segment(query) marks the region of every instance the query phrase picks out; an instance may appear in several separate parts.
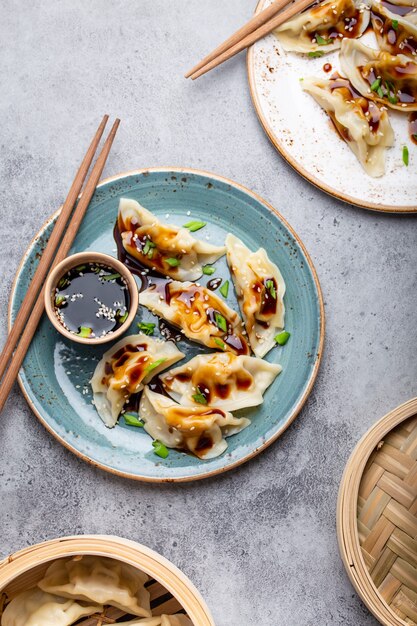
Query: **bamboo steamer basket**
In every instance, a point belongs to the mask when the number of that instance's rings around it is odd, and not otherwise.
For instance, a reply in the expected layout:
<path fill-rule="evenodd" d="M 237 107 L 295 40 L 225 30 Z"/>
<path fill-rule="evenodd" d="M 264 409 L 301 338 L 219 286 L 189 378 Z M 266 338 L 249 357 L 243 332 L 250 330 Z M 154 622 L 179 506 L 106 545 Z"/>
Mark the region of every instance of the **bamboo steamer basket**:
<path fill-rule="evenodd" d="M 61 558 L 79 555 L 93 555 L 107 557 L 127 563 L 145 572 L 152 579 L 147 585 L 151 598 L 151 605 L 154 615 L 171 614 L 182 612 L 187 614 L 195 626 L 216 626 L 205 602 L 190 580 L 176 567 L 163 557 L 152 550 L 136 542 L 114 536 L 82 535 L 51 540 L 19 551 L 0 562 L 0 617 L 5 604 L 19 593 L 34 586 L 43 576 L 51 562 Z M 109 609 L 104 616 L 85 619 L 82 624 L 86 626 L 100 626 L 113 623 L 123 614 L 117 609 Z"/>
<path fill-rule="evenodd" d="M 390 412 L 373 426 L 358 443 L 347 464 L 340 486 L 337 511 L 337 528 L 340 553 L 351 582 L 365 604 L 382 624 L 389 626 L 417 625 L 417 397 Z"/>

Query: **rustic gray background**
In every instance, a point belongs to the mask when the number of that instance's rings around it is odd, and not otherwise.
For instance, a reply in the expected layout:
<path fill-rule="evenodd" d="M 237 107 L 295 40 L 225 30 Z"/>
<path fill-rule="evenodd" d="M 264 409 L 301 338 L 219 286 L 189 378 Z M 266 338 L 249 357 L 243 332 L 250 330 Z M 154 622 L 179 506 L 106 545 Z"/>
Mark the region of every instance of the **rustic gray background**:
<path fill-rule="evenodd" d="M 1 122 L 0 181 L 1 207 L 0 255 L 2 340 L 6 333 L 7 304 L 14 273 L 31 237 L 62 201 L 92 132 L 104 111 L 123 119 L 105 174 L 110 175 L 137 167 L 171 165 L 207 169 L 232 178 L 262 195 L 282 212 L 305 242 L 318 271 L 326 303 L 327 339 L 321 370 L 312 395 L 298 419 L 276 444 L 240 469 L 207 482 L 159 487 L 135 483 L 94 470 L 61 447 L 39 424 L 16 387 L 0 420 L 0 507 L 1 556 L 43 539 L 74 533 L 112 533 L 136 539 L 160 552 L 186 572 L 205 596 L 219 626 L 301 626 L 370 626 L 376 624 L 351 588 L 339 557 L 335 531 L 336 497 L 343 468 L 356 441 L 381 415 L 416 394 L 417 380 L 416 270 L 417 252 L 414 217 L 381 215 L 346 206 L 322 193 L 300 178 L 277 154 L 262 131 L 250 101 L 244 55 L 194 84 L 183 79 L 183 72 L 252 14 L 254 0 L 176 0 L 32 0 L 0 0 L 0 118 Z"/>

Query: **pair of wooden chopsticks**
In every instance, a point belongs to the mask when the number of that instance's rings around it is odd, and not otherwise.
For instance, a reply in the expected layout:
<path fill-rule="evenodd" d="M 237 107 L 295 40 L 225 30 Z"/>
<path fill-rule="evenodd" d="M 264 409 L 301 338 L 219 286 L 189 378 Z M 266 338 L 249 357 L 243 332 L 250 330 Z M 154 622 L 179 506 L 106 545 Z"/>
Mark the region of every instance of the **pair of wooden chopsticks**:
<path fill-rule="evenodd" d="M 99 126 L 76 175 L 41 258 L 37 268 L 0 356 L 0 411 L 2 410 L 12 387 L 44 310 L 44 285 L 45 279 L 50 270 L 66 257 L 74 240 L 103 170 L 119 125 L 120 120 L 116 119 L 87 181 L 80 199 L 74 211 L 74 206 L 80 193 L 108 120 L 108 115 L 105 115 Z"/>
<path fill-rule="evenodd" d="M 190 70 L 185 76 L 187 78 L 191 77 L 194 80 L 218 66 L 271 32 L 286 21 L 312 4 L 315 0 L 296 0 L 290 4 L 288 8 L 280 12 L 292 0 L 275 0 L 271 5 L 256 15 L 230 37 Z"/>

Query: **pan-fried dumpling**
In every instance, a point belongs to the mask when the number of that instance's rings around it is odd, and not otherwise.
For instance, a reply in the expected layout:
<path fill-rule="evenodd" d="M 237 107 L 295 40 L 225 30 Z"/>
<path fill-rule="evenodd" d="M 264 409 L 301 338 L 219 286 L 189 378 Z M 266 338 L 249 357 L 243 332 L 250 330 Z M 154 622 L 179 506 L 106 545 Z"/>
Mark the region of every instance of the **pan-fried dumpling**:
<path fill-rule="evenodd" d="M 18 594 L 6 607 L 1 618 L 1 626 L 70 626 L 80 619 L 103 611 L 103 606 L 99 604 L 89 601 L 85 602 L 57 596 L 43 591 L 37 588 L 33 588 Z"/>
<path fill-rule="evenodd" d="M 402 16 L 392 12 L 379 2 L 374 0 L 372 4 L 371 15 L 373 28 L 380 48 L 387 51 L 393 55 L 403 54 L 415 60 L 417 55 L 417 25 L 412 23 L 406 16 Z"/>
<path fill-rule="evenodd" d="M 154 617 L 122 622 L 115 622 L 118 624 L 123 624 L 123 626 L 193 626 L 191 620 L 187 616 L 180 614 L 175 615 L 163 615 Z"/>
<path fill-rule="evenodd" d="M 345 39 L 342 43 L 340 55 L 340 60 L 342 71 L 359 93 L 367 98 L 381 103 L 391 108 L 405 112 L 417 110 L 417 64 L 404 55 L 393 56 L 387 51 L 377 51 L 368 47 L 357 41 Z"/>
<path fill-rule="evenodd" d="M 216 406 L 228 411 L 233 411 L 258 405 L 263 402 L 263 394 L 282 370 L 281 366 L 277 364 L 271 364 L 264 360 L 248 356 L 237 356 L 229 352 L 198 355 L 183 365 L 168 371 L 160 376 L 165 390 L 177 401 L 182 405 L 194 406 L 203 404 L 209 406 Z"/>
<path fill-rule="evenodd" d="M 330 79 L 324 79 L 313 77 L 304 79 L 302 83 L 303 89 L 311 95 L 328 114 L 341 137 L 352 150 L 367 173 L 374 177 L 382 176 L 385 171 L 385 154 L 386 148 L 394 144 L 394 135 L 385 106 L 381 108 L 378 104 L 365 98 L 354 89 L 348 80 L 336 75 Z"/>
<path fill-rule="evenodd" d="M 145 423 L 144 429 L 154 438 L 158 440 L 170 448 L 176 448 L 182 450 L 188 450 L 201 459 L 210 459 L 218 456 L 226 450 L 227 444 L 224 438 L 239 432 L 251 423 L 248 418 L 236 418 L 230 413 L 219 408 L 202 406 L 185 407 L 177 404 L 172 399 L 160 394 L 156 393 L 145 387 L 141 399 L 139 411 L 140 417 Z"/>
<path fill-rule="evenodd" d="M 202 286 L 189 282 L 184 283 L 173 281 L 165 284 L 152 285 L 139 295 L 139 302 L 157 315 L 164 318 L 171 323 L 182 330 L 187 338 L 212 348 L 219 350 L 231 351 L 237 354 L 249 354 L 250 350 L 243 334 L 241 319 L 237 313 L 231 309 L 212 291 Z"/>
<path fill-rule="evenodd" d="M 159 373 L 184 357 L 173 342 L 166 342 L 141 334 L 127 336 L 111 347 L 104 355 L 96 367 L 91 383 L 95 407 L 106 426 L 114 427 L 124 405 L 131 395 L 142 390 L 143 386 Z"/>
<path fill-rule="evenodd" d="M 119 203 L 118 224 L 124 248 L 130 255 L 139 260 L 142 264 L 159 272 L 165 276 L 169 276 L 178 280 L 197 280 L 203 274 L 202 265 L 211 264 L 225 254 L 225 248 L 216 246 L 195 239 L 186 228 L 161 223 L 157 217 L 134 200 L 122 198 Z"/>
<path fill-rule="evenodd" d="M 288 51 L 305 52 L 315 52 L 319 51 L 323 53 L 330 52 L 340 47 L 342 37 L 353 38 L 361 37 L 368 25 L 370 17 L 368 5 L 361 0 L 327 0 L 318 4 L 287 21 L 279 27 L 275 31 L 284 49 Z"/>
<path fill-rule="evenodd" d="M 60 559 L 53 562 L 47 570 L 43 579 L 38 583 L 38 587 L 46 592 L 56 594 L 66 598 L 71 598 L 116 607 L 129 614 L 145 617 L 151 617 L 150 604 L 150 595 L 144 586 L 148 579 L 147 575 L 133 566 L 110 558 L 86 555 L 69 559 Z"/>
<path fill-rule="evenodd" d="M 284 280 L 277 266 L 271 262 L 265 250 L 261 248 L 256 252 L 251 252 L 235 235 L 229 234 L 226 239 L 227 261 L 230 269 L 251 347 L 257 357 L 262 357 L 274 347 L 275 343 L 274 338 L 278 330 L 282 330 L 284 326 L 285 309 L 283 300 L 286 288 Z"/>

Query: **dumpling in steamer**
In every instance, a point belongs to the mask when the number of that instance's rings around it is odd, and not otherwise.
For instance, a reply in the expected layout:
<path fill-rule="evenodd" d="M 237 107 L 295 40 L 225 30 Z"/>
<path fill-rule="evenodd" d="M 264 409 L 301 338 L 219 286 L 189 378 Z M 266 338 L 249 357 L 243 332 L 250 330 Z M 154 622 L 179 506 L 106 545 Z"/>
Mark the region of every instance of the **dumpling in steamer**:
<path fill-rule="evenodd" d="M 225 254 L 225 248 L 209 244 L 195 239 L 186 228 L 161 223 L 157 217 L 134 200 L 122 198 L 119 203 L 118 226 L 121 235 L 123 246 L 130 255 L 137 259 L 144 265 L 172 278 L 183 281 L 188 280 L 197 280 L 203 273 L 202 269 L 203 265 L 213 263 Z"/>
<path fill-rule="evenodd" d="M 256 356 L 263 358 L 275 345 L 274 338 L 278 330 L 282 330 L 284 326 L 285 307 L 283 300 L 286 288 L 284 280 L 278 267 L 271 262 L 265 250 L 261 248 L 256 252 L 251 252 L 235 235 L 229 234 L 226 239 L 227 260 L 232 276 L 251 347 Z"/>
<path fill-rule="evenodd" d="M 103 611 L 103 606 L 89 601 L 85 602 L 61 597 L 45 592 L 38 588 L 33 588 L 18 594 L 6 607 L 1 618 L 1 626 L 70 626 L 80 619 Z"/>
<path fill-rule="evenodd" d="M 160 372 L 174 364 L 184 357 L 173 342 L 166 342 L 155 339 L 141 333 L 125 337 L 110 348 L 104 355 L 96 367 L 91 383 L 95 407 L 106 426 L 110 428 L 115 426 L 120 413 L 124 405 L 131 395 L 142 390 L 144 385 Z"/>
<path fill-rule="evenodd" d="M 368 5 L 361 0 L 326 0 L 294 17 L 288 20 L 274 31 L 285 50 L 308 53 L 319 51 L 323 53 L 330 52 L 340 47 L 342 37 L 353 38 L 361 37 L 368 25 L 370 17 Z"/>
<path fill-rule="evenodd" d="M 336 75 L 330 79 L 323 79 L 315 77 L 305 78 L 302 83 L 303 89 L 313 97 L 328 114 L 341 137 L 352 150 L 367 173 L 374 177 L 382 176 L 385 171 L 385 156 L 386 148 L 392 146 L 394 142 L 394 135 L 385 106 L 381 108 L 378 104 L 365 98 L 352 87 L 348 80 Z"/>
<path fill-rule="evenodd" d="M 145 423 L 144 429 L 154 438 L 158 440 L 168 447 L 183 450 L 188 450 L 201 459 L 209 459 L 219 456 L 227 449 L 226 437 L 236 434 L 250 424 L 250 420 L 246 418 L 236 418 L 231 413 L 215 407 L 199 406 L 186 407 L 176 404 L 172 399 L 160 394 L 156 393 L 145 387 L 141 399 L 139 411 L 140 417 Z"/>
<path fill-rule="evenodd" d="M 38 587 L 46 592 L 56 594 L 66 598 L 71 598 L 116 607 L 129 614 L 145 617 L 151 617 L 150 604 L 150 595 L 143 585 L 149 580 L 146 574 L 130 565 L 110 558 L 86 555 L 69 559 L 61 559 L 54 561 L 47 571 L 43 579 L 38 583 Z"/>
<path fill-rule="evenodd" d="M 199 355 L 182 365 L 167 372 L 160 376 L 165 390 L 177 401 L 182 405 L 196 406 L 203 404 L 220 407 L 228 412 L 259 405 L 263 402 L 263 394 L 282 370 L 281 366 L 277 364 L 271 364 L 264 360 L 248 356 L 236 356 L 231 352 Z"/>
<path fill-rule="evenodd" d="M 387 7 L 374 0 L 372 3 L 371 14 L 372 24 L 380 49 L 387 51 L 393 55 L 403 54 L 415 60 L 417 55 L 417 25 L 412 23 L 407 17 L 399 15 L 388 10 Z"/>
<path fill-rule="evenodd" d="M 181 329 L 186 337 L 210 348 L 227 351 L 231 351 L 237 354 L 249 354 L 250 349 L 244 336 L 241 320 L 238 314 L 225 304 L 213 291 L 194 283 L 172 281 L 165 284 L 152 285 L 147 289 L 139 294 L 139 302 L 157 315 L 164 318 L 175 326 Z"/>
<path fill-rule="evenodd" d="M 394 56 L 386 51 L 378 51 L 370 48 L 357 41 L 349 40 L 343 40 L 340 55 L 340 62 L 343 73 L 359 93 L 367 98 L 385 105 L 391 108 L 405 112 L 417 110 L 417 64 L 408 57 L 402 54 Z"/>

